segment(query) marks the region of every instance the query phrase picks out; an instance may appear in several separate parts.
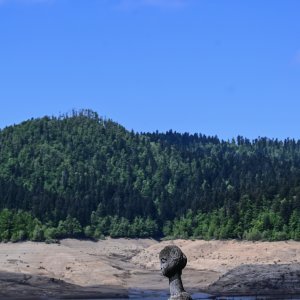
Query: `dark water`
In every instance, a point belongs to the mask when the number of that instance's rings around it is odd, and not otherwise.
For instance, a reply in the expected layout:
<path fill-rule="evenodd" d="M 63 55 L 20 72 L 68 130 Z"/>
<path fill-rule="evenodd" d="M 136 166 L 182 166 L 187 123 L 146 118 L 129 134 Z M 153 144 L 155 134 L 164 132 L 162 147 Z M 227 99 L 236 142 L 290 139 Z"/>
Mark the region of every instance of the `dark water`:
<path fill-rule="evenodd" d="M 200 293 L 195 293 L 191 295 L 193 299 L 210 300 L 276 300 L 300 300 L 300 295 L 287 296 L 285 295 L 274 295 L 270 296 L 266 295 L 248 296 L 214 296 L 206 294 Z M 145 291 L 135 291 L 129 295 L 129 298 L 132 299 L 136 300 L 141 299 L 154 300 L 166 300 L 169 298 L 169 294 L 165 292 Z"/>
<path fill-rule="evenodd" d="M 192 296 L 193 299 L 210 300 L 276 300 L 300 300 L 300 295 L 294 295 L 290 296 L 284 295 L 274 295 L 270 296 L 266 295 L 248 296 L 230 296 L 232 297 L 226 296 L 213 296 L 208 294 L 200 293 L 193 293 Z M 132 299 L 136 300 L 140 299 L 155 300 L 153 299 L 160 300 L 166 300 L 170 297 L 167 291 L 156 291 L 134 290 L 130 290 L 129 293 L 129 298 Z"/>
<path fill-rule="evenodd" d="M 159 300 L 165 300 L 169 298 L 169 293 L 166 291 L 149 291 L 135 290 L 131 290 L 129 296 L 130 299 L 138 300 L 139 299 L 145 299 L 150 300 L 154 299 Z M 195 293 L 193 294 L 192 295 L 193 299 L 199 299 L 203 300 L 208 299 L 216 299 L 210 295 L 201 293 Z"/>
<path fill-rule="evenodd" d="M 200 293 L 195 293 L 191 295 L 194 300 L 230 300 L 300 300 L 300 295 L 290 295 L 292 296 L 284 295 L 274 295 L 270 296 L 266 295 L 248 296 L 214 296 L 206 294 Z M 169 298 L 169 294 L 165 291 L 158 291 L 136 290 L 131 290 L 129 294 L 129 299 L 136 300 L 166 300 Z"/>

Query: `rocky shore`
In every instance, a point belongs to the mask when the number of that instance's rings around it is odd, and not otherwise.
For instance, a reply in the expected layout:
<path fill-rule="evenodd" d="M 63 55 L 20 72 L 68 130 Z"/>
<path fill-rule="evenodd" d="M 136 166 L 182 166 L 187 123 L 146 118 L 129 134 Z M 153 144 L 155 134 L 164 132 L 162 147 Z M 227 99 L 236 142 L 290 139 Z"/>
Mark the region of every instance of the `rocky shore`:
<path fill-rule="evenodd" d="M 208 287 L 207 291 L 214 295 L 254 295 L 252 296 L 265 294 L 268 295 L 284 295 L 288 294 L 292 295 L 295 294 L 300 295 L 300 263 L 295 264 L 269 265 L 245 265 L 237 267 L 229 271 Z"/>

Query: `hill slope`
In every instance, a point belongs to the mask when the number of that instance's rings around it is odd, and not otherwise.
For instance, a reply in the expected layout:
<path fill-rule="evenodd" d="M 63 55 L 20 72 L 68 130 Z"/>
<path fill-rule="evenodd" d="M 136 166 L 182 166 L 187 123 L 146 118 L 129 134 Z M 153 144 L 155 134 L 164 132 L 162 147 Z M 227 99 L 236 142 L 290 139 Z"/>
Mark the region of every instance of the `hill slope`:
<path fill-rule="evenodd" d="M 29 212 L 33 217 L 23 217 L 31 220 L 31 229 L 42 223 L 54 228 L 58 226 L 60 221 L 69 217 L 62 226 L 72 228 L 70 235 L 76 236 L 75 232 L 81 232 L 81 226 L 88 226 L 85 231 L 86 235 L 97 236 L 109 234 L 115 236 L 142 236 L 162 234 L 185 237 L 194 236 L 209 238 L 220 238 L 235 237 L 279 239 L 300 237 L 300 172 L 300 141 L 290 140 L 281 141 L 260 138 L 253 141 L 240 137 L 230 142 L 197 134 L 181 134 L 171 131 L 164 133 L 131 133 L 114 121 L 101 119 L 94 111 L 84 110 L 68 116 L 34 119 L 0 130 L 0 209 L 9 208 L 0 215 L 0 229 L 8 226 L 3 220 L 17 214 L 14 210 L 21 209 Z M 34 217 L 38 218 L 41 222 L 34 221 Z"/>

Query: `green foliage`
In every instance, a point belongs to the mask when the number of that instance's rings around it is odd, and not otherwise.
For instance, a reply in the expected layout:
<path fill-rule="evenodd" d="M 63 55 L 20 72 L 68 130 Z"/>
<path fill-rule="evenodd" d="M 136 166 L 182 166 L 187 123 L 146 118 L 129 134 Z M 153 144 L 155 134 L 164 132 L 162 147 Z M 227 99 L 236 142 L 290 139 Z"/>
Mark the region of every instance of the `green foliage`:
<path fill-rule="evenodd" d="M 219 239 L 234 238 L 277 240 L 292 238 L 300 241 L 300 141 L 261 138 L 251 141 L 240 136 L 231 141 L 222 141 L 217 138 L 198 134 L 178 133 L 171 131 L 164 133 L 131 133 L 113 121 L 100 118 L 94 111 L 82 110 L 65 116 L 34 119 L 0 130 L 0 241 L 42 240 L 53 241 L 59 238 L 72 237 L 103 238 L 107 236 L 117 237 L 124 236 L 130 237 L 163 236 L 189 238 Z"/>
<path fill-rule="evenodd" d="M 123 217 L 119 218 L 116 216 L 97 217 L 93 212 L 92 217 L 91 226 L 86 228 L 90 237 L 97 238 L 102 238 L 105 236 L 110 236 L 114 238 L 121 237 L 130 237 L 134 238 L 141 237 L 156 237 L 158 234 L 158 227 L 157 222 L 149 218 L 135 217 L 133 221 L 131 222 L 127 219 Z"/>
<path fill-rule="evenodd" d="M 88 238 L 93 238 L 94 236 L 94 231 L 90 225 L 89 225 L 85 227 L 84 230 L 84 235 Z"/>
<path fill-rule="evenodd" d="M 203 213 L 199 212 L 194 214 L 190 211 L 184 216 L 179 219 L 176 219 L 172 222 L 168 221 L 164 224 L 163 231 L 164 235 L 173 238 L 190 238 L 213 239 L 229 239 L 233 238 L 238 239 L 244 238 L 243 239 L 255 241 L 260 240 L 267 240 L 271 241 L 280 240 L 285 240 L 290 238 L 298 240 L 300 236 L 299 225 L 300 221 L 296 212 L 294 212 L 290 218 L 289 225 L 284 224 L 279 212 L 269 211 L 263 211 L 251 220 L 250 224 L 243 226 L 242 222 L 235 223 L 234 219 L 226 214 L 223 208 L 209 213 Z M 239 217 L 243 220 L 243 214 Z M 249 214 L 245 211 L 246 216 Z"/>
<path fill-rule="evenodd" d="M 13 216 L 12 212 L 7 209 L 5 209 L 0 212 L 0 235 L 1 241 L 2 241 L 6 242 L 10 240 L 12 234 L 13 224 L 12 219 L 13 221 Z"/>
<path fill-rule="evenodd" d="M 44 235 L 45 241 L 50 243 L 55 242 L 58 237 L 58 229 L 54 227 L 47 227 L 47 225 L 44 231 Z"/>
<path fill-rule="evenodd" d="M 59 221 L 55 237 L 60 238 L 68 238 L 73 237 L 78 238 L 82 237 L 83 233 L 83 230 L 81 225 L 77 219 L 76 218 L 72 218 L 69 214 L 66 219 L 67 220 L 61 221 L 63 220 Z"/>
<path fill-rule="evenodd" d="M 37 224 L 34 229 L 31 235 L 31 239 L 32 241 L 36 241 L 39 242 L 44 240 L 44 231 L 42 226 L 38 224 Z"/>

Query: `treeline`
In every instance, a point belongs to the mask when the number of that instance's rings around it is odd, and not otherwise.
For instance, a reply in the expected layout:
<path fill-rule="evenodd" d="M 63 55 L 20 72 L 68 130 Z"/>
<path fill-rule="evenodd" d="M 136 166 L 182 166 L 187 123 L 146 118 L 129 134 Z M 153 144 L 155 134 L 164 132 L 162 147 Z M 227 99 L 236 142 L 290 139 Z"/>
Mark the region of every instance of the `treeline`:
<path fill-rule="evenodd" d="M 91 224 L 83 227 L 76 218 L 69 216 L 64 220 L 60 220 L 57 225 L 50 221 L 44 224 L 39 220 L 27 212 L 4 209 L 0 213 L 0 242 L 16 242 L 28 240 L 35 241 L 43 241 L 52 243 L 64 238 L 75 238 L 104 239 L 108 236 L 115 238 L 122 237 L 138 238 L 151 237 L 156 237 L 160 235 L 158 226 L 155 220 L 148 218 L 135 217 L 132 222 L 123 217 L 111 216 L 107 216 L 103 217 L 99 216 L 98 211 L 92 213 L 91 218 Z M 164 236 L 168 238 L 199 239 L 230 239 L 263 240 L 271 241 L 292 239 L 296 240 L 300 240 L 300 215 L 298 211 L 294 210 L 287 225 L 279 214 L 273 211 L 267 211 L 257 212 L 257 216 L 248 220 L 249 222 L 242 221 L 236 224 L 233 218 L 226 216 L 225 210 L 222 208 L 211 213 L 201 213 L 199 212 L 195 214 L 190 210 L 183 216 L 172 221 L 165 221 L 162 230 Z"/>
<path fill-rule="evenodd" d="M 84 227 L 82 227 L 78 220 L 69 216 L 64 220 L 61 220 L 56 224 L 51 221 L 44 223 L 31 215 L 30 213 L 19 210 L 18 211 L 3 209 L 0 213 L 0 242 L 16 242 L 28 240 L 35 241 L 43 241 L 51 243 L 56 242 L 60 239 L 67 238 L 77 238 L 104 239 L 107 235 L 114 238 L 121 237 L 141 238 L 157 236 L 158 230 L 156 222 L 148 218 L 144 219 L 137 217 L 131 222 L 123 217 L 121 218 L 114 216 L 99 217 L 96 212 L 93 212 L 91 218 L 91 224 Z"/>
<path fill-rule="evenodd" d="M 34 119 L 0 130 L 0 210 L 17 215 L 20 210 L 29 216 L 32 220 L 25 235 L 21 232 L 22 239 L 34 239 L 32 234 L 36 226 L 43 229 L 43 239 L 54 239 L 67 236 L 100 238 L 105 235 L 134 237 L 143 236 L 171 236 L 217 238 L 276 239 L 294 238 L 298 240 L 298 223 L 293 220 L 300 215 L 300 141 L 289 139 L 282 141 L 276 139 L 260 138 L 252 141 L 240 136 L 230 141 L 224 141 L 217 138 L 198 134 L 179 133 L 171 131 L 164 133 L 137 133 L 127 130 L 115 122 L 101 118 L 94 111 L 83 110 L 69 115 Z M 62 233 L 63 224 L 68 220 L 76 220 L 80 232 Z M 9 237 L 0 238 L 4 240 L 15 239 L 17 234 L 15 228 L 7 233 Z"/>
<path fill-rule="evenodd" d="M 300 216 L 299 211 L 294 210 L 288 222 L 285 223 L 280 214 L 269 210 L 258 212 L 256 216 L 249 219 L 247 223 L 242 218 L 238 223 L 231 217 L 226 216 L 226 214 L 223 208 L 218 210 L 211 213 L 200 213 L 194 214 L 190 211 L 184 216 L 173 221 L 174 222 L 168 221 L 163 225 L 163 232 L 165 236 L 169 238 L 198 239 L 243 239 L 255 241 L 260 240 L 270 241 L 287 240 L 289 239 L 300 240 Z"/>

